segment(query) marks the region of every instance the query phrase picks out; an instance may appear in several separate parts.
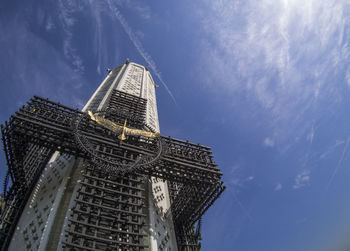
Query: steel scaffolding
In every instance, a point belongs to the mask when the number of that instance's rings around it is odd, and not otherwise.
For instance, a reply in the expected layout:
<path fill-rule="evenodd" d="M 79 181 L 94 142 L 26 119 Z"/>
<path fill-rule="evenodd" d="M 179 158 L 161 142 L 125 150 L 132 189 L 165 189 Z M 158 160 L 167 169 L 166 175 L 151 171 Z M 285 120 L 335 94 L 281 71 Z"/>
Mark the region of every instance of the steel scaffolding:
<path fill-rule="evenodd" d="M 4 184 L 3 203 L 0 214 L 0 247 L 6 251 L 17 223 L 32 191 L 49 159 L 55 151 L 81 159 L 79 166 L 81 170 L 75 204 L 69 217 L 69 228 L 65 233 L 64 247 L 69 250 L 148 250 L 147 238 L 148 234 L 147 219 L 148 184 L 151 177 L 167 181 L 170 194 L 171 208 L 165 215 L 173 218 L 178 248 L 187 251 L 198 250 L 200 223 L 201 217 L 226 188 L 221 181 L 222 174 L 214 161 L 210 148 L 198 144 L 163 136 L 156 140 L 147 139 L 141 136 L 131 136 L 125 141 L 116 141 L 114 135 L 91 120 L 82 112 L 35 95 L 28 103 L 11 116 L 8 122 L 1 126 L 2 137 L 8 168 Z M 126 117 L 131 127 L 141 129 L 148 129 L 144 123 L 147 100 L 119 91 L 114 90 L 107 103 L 105 116 L 116 122 L 122 123 Z M 125 164 L 132 163 L 141 155 L 155 159 L 149 163 L 141 163 L 130 172 L 122 172 L 118 169 L 114 170 L 112 165 L 107 165 L 110 169 L 106 170 L 96 162 L 96 157 L 81 146 L 87 140 L 95 153 L 112 163 L 116 162 Z M 161 151 L 162 154 L 154 155 L 154 150 Z M 84 139 L 77 143 L 77 137 Z M 78 119 L 80 124 L 78 129 L 77 124 Z"/>

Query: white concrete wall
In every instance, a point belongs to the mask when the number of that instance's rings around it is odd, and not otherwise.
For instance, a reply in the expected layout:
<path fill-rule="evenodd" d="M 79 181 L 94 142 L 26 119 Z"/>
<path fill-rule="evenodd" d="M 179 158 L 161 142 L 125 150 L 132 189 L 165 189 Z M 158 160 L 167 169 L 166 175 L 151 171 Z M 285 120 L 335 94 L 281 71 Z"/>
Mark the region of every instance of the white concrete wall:
<path fill-rule="evenodd" d="M 45 168 L 28 201 L 21 216 L 9 247 L 9 250 L 19 251 L 20 250 L 45 250 L 48 235 L 52 227 L 53 220 L 56 214 L 58 206 L 64 191 L 67 178 L 67 174 L 74 163 L 74 158 L 67 155 L 60 155 L 57 151 L 51 158 L 49 162 Z"/>

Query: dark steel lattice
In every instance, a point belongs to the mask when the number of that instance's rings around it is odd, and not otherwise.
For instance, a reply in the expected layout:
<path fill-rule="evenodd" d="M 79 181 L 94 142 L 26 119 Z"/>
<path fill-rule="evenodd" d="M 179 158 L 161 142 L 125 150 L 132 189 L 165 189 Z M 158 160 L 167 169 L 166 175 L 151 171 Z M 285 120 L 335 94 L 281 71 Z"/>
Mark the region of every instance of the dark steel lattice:
<path fill-rule="evenodd" d="M 105 250 L 119 248 L 123 250 L 144 250 L 147 245 L 144 241 L 146 212 L 144 206 L 147 199 L 145 191 L 147 188 L 144 177 L 151 176 L 167 180 L 169 185 L 171 198 L 171 212 L 174 222 L 179 250 L 195 250 L 198 246 L 198 236 L 193 229 L 194 225 L 225 189 L 221 181 L 222 174 L 215 163 L 209 147 L 163 136 L 159 139 L 162 145 L 162 155 L 157 161 L 138 168 L 135 173 L 111 174 L 91 163 L 91 156 L 76 143 L 72 127 L 75 119 L 83 113 L 60 104 L 36 96 L 10 118 L 9 122 L 1 126 L 2 136 L 9 172 L 10 186 L 5 185 L 5 206 L 0 215 L 0 245 L 3 251 L 7 248 L 17 222 L 37 180 L 51 155 L 55 151 L 84 158 L 84 172 L 70 220 L 65 246 L 70 249 L 93 250 Z M 92 121 L 86 120 L 84 126 L 80 128 L 80 133 L 94 145 L 99 153 L 122 161 L 133 162 L 137 155 L 153 156 L 152 144 L 148 145 L 137 138 L 133 140 L 119 143 L 107 136 L 101 136 L 95 132 L 105 130 L 104 135 L 108 135 L 107 129 L 98 126 Z M 135 128 L 142 128 L 145 115 L 146 100 L 115 90 L 109 99 L 107 108 L 112 108 L 125 115 L 132 116 Z"/>
<path fill-rule="evenodd" d="M 87 128 L 92 125 L 91 120 L 88 114 L 79 114 L 73 122 L 73 128 L 76 141 L 82 150 L 90 155 L 92 162 L 99 168 L 104 171 L 115 175 L 119 175 L 139 169 L 156 162 L 161 156 L 163 147 L 162 141 L 158 138 L 152 139 L 140 136 L 128 136 L 127 143 L 135 145 L 150 153 L 148 155 L 144 154 L 140 155 L 138 150 L 134 150 L 130 148 L 127 150 L 120 148 L 117 153 L 117 148 L 104 148 L 97 142 L 84 134 Z M 127 119 L 129 125 L 137 129 L 142 129 L 147 128 L 149 132 L 153 130 L 145 124 L 141 122 L 133 116 L 114 109 L 107 109 L 109 110 L 95 112 L 95 115 L 102 116 L 110 120 L 119 124 L 123 124 L 125 119 Z M 102 137 L 116 143 L 118 135 L 96 124 L 93 129 L 92 133 L 94 133 L 93 138 Z M 119 141 L 118 145 L 126 145 L 124 141 Z"/>
<path fill-rule="evenodd" d="M 140 176 L 133 174 L 124 175 L 123 177 L 113 176 L 106 176 L 105 173 L 98 171 L 88 164 L 86 166 L 83 178 L 79 185 L 78 194 L 75 200 L 76 204 L 72 210 L 72 214 L 69 220 L 70 226 L 66 233 L 67 238 L 64 244 L 66 248 L 72 249 L 95 250 L 118 250 L 121 246 L 134 251 L 144 250 L 147 247 L 144 240 L 147 236 L 146 221 L 146 211 L 145 206 L 146 194 L 144 186 L 146 180 Z"/>

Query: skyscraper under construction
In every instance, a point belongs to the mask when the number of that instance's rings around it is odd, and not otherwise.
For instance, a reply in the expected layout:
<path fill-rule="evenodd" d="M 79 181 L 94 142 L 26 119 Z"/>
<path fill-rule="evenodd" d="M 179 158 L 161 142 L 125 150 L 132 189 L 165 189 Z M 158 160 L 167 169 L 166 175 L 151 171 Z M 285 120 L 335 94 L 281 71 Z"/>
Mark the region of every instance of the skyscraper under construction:
<path fill-rule="evenodd" d="M 200 246 L 201 217 L 225 189 L 221 181 L 221 174 L 214 161 L 210 148 L 197 144 L 160 135 L 155 90 L 156 86 L 148 69 L 140 65 L 128 61 L 111 70 L 81 111 L 35 96 L 1 127 L 2 137 L 8 168 L 4 184 L 0 216 L 0 246 L 2 250 L 141 250 L 145 251 L 166 250 L 198 250 Z"/>

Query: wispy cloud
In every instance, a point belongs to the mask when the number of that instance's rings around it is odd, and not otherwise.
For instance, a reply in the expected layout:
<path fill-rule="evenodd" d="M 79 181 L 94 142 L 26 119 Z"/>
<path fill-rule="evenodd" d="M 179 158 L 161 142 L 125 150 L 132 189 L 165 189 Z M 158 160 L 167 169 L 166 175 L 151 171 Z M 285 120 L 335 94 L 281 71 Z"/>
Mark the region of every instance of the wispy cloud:
<path fill-rule="evenodd" d="M 336 175 L 342 163 L 347 152 L 350 140 L 350 135 L 347 139 L 346 143 L 344 147 L 341 155 L 336 166 L 335 167 L 331 176 L 327 185 L 327 190 L 328 190 L 332 183 L 334 178 Z"/>
<path fill-rule="evenodd" d="M 114 4 L 115 3 L 119 6 L 129 9 L 135 12 L 138 16 L 139 17 L 143 19 L 150 19 L 152 15 L 150 7 L 147 4 L 147 2 L 138 0 L 114 0 Z"/>
<path fill-rule="evenodd" d="M 240 171 L 243 171 L 242 166 L 236 164 L 231 167 L 231 169 L 229 175 L 228 186 L 231 186 L 230 192 L 231 191 L 234 202 L 236 203 L 241 210 L 245 217 L 247 217 L 252 222 L 253 218 L 248 210 L 238 196 L 241 191 L 247 188 L 249 184 L 251 185 L 255 178 L 255 177 L 251 175 L 247 177 L 248 176 L 243 176 Z"/>
<path fill-rule="evenodd" d="M 58 3 L 58 7 L 59 13 L 58 17 L 61 22 L 60 23 L 61 27 L 64 31 L 63 50 L 64 55 L 68 62 L 70 62 L 73 66 L 74 71 L 80 74 L 84 73 L 85 67 L 83 61 L 77 52 L 77 50 L 72 41 L 74 36 L 73 28 L 76 22 L 76 19 L 74 15 L 80 8 L 79 5 L 69 1 L 60 0 L 56 3 Z"/>
<path fill-rule="evenodd" d="M 101 76 L 101 71 L 102 57 L 104 56 L 104 52 L 106 53 L 108 51 L 103 51 L 104 47 L 102 43 L 102 37 L 103 39 L 102 33 L 103 27 L 101 17 L 101 12 L 99 4 L 101 3 L 95 1 L 95 5 L 91 5 L 91 11 L 95 21 L 96 25 L 96 34 L 94 37 L 94 47 L 97 59 L 97 71 Z"/>
<path fill-rule="evenodd" d="M 307 140 L 312 144 L 314 137 L 315 133 L 315 129 L 313 124 L 311 130 L 307 136 Z"/>
<path fill-rule="evenodd" d="M 345 140 L 336 140 L 334 144 L 329 147 L 328 148 L 327 150 L 320 155 L 320 158 L 323 159 L 325 158 L 333 152 L 334 152 L 335 149 L 339 146 L 345 143 Z"/>
<path fill-rule="evenodd" d="M 310 185 L 310 170 L 302 170 L 295 178 L 295 182 L 293 186 L 294 189 L 298 189 L 304 187 L 308 185 Z"/>
<path fill-rule="evenodd" d="M 240 200 L 238 198 L 234 190 L 233 192 L 233 198 L 242 211 L 249 220 L 252 221 L 253 219 L 253 218 L 250 213 Z"/>
<path fill-rule="evenodd" d="M 111 0 L 108 0 L 108 4 L 110 8 L 113 12 L 115 16 L 118 20 L 137 50 L 150 67 L 159 80 L 165 88 L 172 99 L 177 106 L 176 98 L 175 100 L 175 98 L 167 85 L 163 79 L 161 72 L 158 69 L 155 62 L 151 56 L 144 48 L 144 47 L 141 42 L 138 38 L 133 30 L 128 23 L 115 4 L 113 4 Z"/>
<path fill-rule="evenodd" d="M 202 26 L 201 34 L 204 38 L 198 49 L 201 56 L 198 61 L 198 70 L 206 73 L 203 82 L 207 82 L 207 87 L 235 95 L 246 95 L 252 103 L 258 102 L 261 108 L 260 113 L 264 112 L 265 124 L 274 130 L 275 139 L 277 143 L 281 137 L 300 136 L 306 133 L 312 125 L 312 119 L 304 120 L 305 116 L 320 117 L 319 104 L 331 98 L 334 105 L 340 100 L 336 98 L 346 84 L 350 74 L 345 75 L 348 63 L 350 47 L 348 41 L 344 39 L 344 26 L 349 25 L 350 21 L 344 12 L 349 6 L 346 1 L 277 1 L 263 0 L 258 2 L 250 0 L 246 1 L 211 1 L 207 0 L 196 13 Z M 336 84 L 329 84 L 329 79 L 344 75 L 345 80 Z M 214 80 L 220 87 L 211 84 Z M 313 140 L 312 133 L 308 139 Z M 213 10 L 208 13 L 207 9 Z"/>
<path fill-rule="evenodd" d="M 229 178 L 228 183 L 234 187 L 237 191 L 240 189 L 241 189 L 251 182 L 253 182 L 255 178 L 253 175 L 248 176 L 242 175 L 243 170 L 244 171 L 241 166 L 236 164 L 231 169 L 229 173 Z"/>
<path fill-rule="evenodd" d="M 149 7 L 150 6 L 148 6 L 144 4 L 138 4 L 134 2 L 136 1 L 132 1 L 131 8 L 132 8 L 137 11 L 138 14 L 141 18 L 146 19 L 150 19 L 151 17 L 151 11 Z"/>
<path fill-rule="evenodd" d="M 272 139 L 268 137 L 266 138 L 265 138 L 263 142 L 264 146 L 269 147 L 273 147 L 275 143 L 274 143 L 273 139 Z"/>
<path fill-rule="evenodd" d="M 49 17 L 46 24 L 45 29 L 48 31 L 52 30 L 55 26 L 53 22 L 51 17 Z"/>
<path fill-rule="evenodd" d="M 279 183 L 275 185 L 274 191 L 280 191 L 282 189 L 282 185 L 283 184 Z"/>

